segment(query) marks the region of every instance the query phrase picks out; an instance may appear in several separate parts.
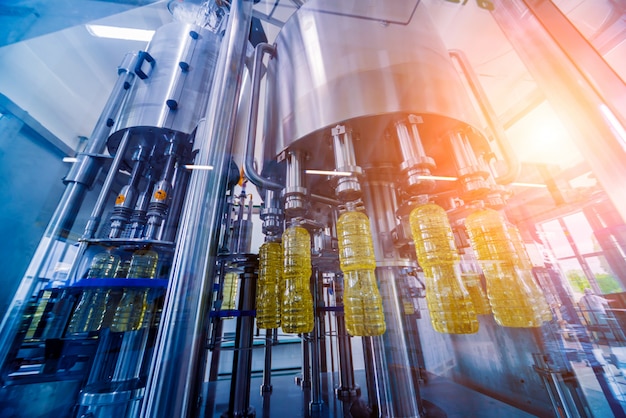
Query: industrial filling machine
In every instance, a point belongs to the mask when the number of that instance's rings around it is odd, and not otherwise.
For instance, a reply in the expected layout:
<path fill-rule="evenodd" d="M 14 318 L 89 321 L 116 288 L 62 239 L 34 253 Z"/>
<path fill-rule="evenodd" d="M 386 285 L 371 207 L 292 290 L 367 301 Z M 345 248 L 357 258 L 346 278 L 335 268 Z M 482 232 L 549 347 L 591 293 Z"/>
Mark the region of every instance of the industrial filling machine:
<path fill-rule="evenodd" d="M 463 52 L 447 50 L 421 1 L 374 2 L 311 0 L 302 3 L 269 44 L 253 12 L 254 1 L 212 1 L 188 8 L 170 1 L 176 20 L 158 29 L 145 51 L 127 54 L 118 69 L 118 79 L 87 145 L 65 178 L 66 190 L 0 327 L 0 416 L 119 417 L 261 416 L 250 402 L 253 352 L 263 355 L 262 397 L 267 401 L 281 390 L 272 381 L 272 362 L 278 354 L 279 330 L 297 339 L 301 358 L 297 383 L 308 395 L 304 416 L 329 416 L 325 376 L 337 378 L 329 396 L 348 405 L 359 404 L 365 416 L 396 417 L 446 416 L 443 408 L 423 393 L 430 375 L 423 356 L 442 356 L 449 377 L 538 416 L 592 417 L 592 410 L 573 373 L 557 327 L 556 310 L 572 307 L 557 270 L 533 268 L 518 227 L 503 214 L 520 166 Z M 584 356 L 614 416 L 624 416 L 623 405 L 583 331 L 578 337 Z M 228 351 L 233 351 L 228 406 L 219 411 L 213 393 Z M 252 224 L 257 214 L 265 241 L 257 253 L 251 250 Z M 71 266 L 63 278 L 49 274 L 60 261 Z M 255 185 L 262 202 L 256 208 L 246 189 Z M 74 225 L 78 213 L 88 214 L 86 225 Z M 226 337 L 227 320 L 235 328 L 231 339 Z M 571 309 L 570 325 L 582 327 Z M 339 416 L 359 416 L 354 409 Z"/>

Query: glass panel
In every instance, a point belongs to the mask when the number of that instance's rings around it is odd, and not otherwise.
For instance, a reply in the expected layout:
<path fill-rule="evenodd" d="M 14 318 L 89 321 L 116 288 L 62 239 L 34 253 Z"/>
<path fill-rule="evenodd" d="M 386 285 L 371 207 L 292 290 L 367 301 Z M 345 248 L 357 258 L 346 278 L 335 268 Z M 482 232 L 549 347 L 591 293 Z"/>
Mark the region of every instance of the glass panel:
<path fill-rule="evenodd" d="M 610 0 L 591 0 L 583 1 L 555 0 L 554 2 L 580 32 L 607 61 L 622 79 L 626 81 L 626 68 L 623 57 L 626 52 L 626 34 L 623 30 L 624 26 L 623 15 L 624 11 L 622 3 Z"/>
<path fill-rule="evenodd" d="M 604 256 L 587 256 L 585 259 L 595 277 L 595 279 L 602 294 L 617 293 L 624 290 L 620 284 L 618 278 L 613 273 Z"/>
<path fill-rule="evenodd" d="M 550 249 L 556 258 L 561 259 L 559 258 L 574 256 L 574 252 L 570 245 L 559 221 L 555 220 L 541 224 L 542 238 Z"/>
<path fill-rule="evenodd" d="M 564 217 L 563 220 L 575 244 L 577 249 L 580 254 L 585 254 L 599 251 L 600 249 L 599 245 L 593 233 L 593 231 L 586 218 L 582 212 L 578 212 L 578 213 Z"/>

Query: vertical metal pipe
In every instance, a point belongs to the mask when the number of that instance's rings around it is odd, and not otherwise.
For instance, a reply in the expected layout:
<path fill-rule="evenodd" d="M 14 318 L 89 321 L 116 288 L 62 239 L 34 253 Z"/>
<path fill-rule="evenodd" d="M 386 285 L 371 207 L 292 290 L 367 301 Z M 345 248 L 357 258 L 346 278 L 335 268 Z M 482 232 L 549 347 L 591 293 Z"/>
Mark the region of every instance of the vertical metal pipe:
<path fill-rule="evenodd" d="M 337 387 L 335 392 L 339 398 L 348 398 L 357 394 L 356 386 L 354 376 L 354 369 L 352 359 L 351 341 L 346 329 L 345 320 L 345 315 L 341 312 L 337 312 L 336 317 L 337 337 L 339 369 L 339 387 Z M 336 301 L 337 305 L 343 305 L 343 285 L 338 282 L 335 289 Z"/>
<path fill-rule="evenodd" d="M 420 417 L 420 402 L 418 389 L 414 386 L 408 354 L 403 310 L 401 304 L 397 278 L 401 274 L 400 269 L 409 262 L 400 257 L 392 243 L 391 232 L 395 227 L 395 215 L 397 208 L 393 178 L 393 172 L 387 173 L 382 169 L 375 168 L 366 172 L 367 179 L 364 183 L 365 203 L 368 214 L 372 220 L 371 226 L 377 263 L 376 274 L 382 299 L 387 329 L 383 336 L 370 339 L 375 368 L 379 378 L 378 390 L 384 390 L 388 394 L 387 405 L 380 405 L 381 408 L 391 410 L 391 416 L 406 417 Z M 386 380 L 381 380 L 383 374 L 387 375 Z"/>
<path fill-rule="evenodd" d="M 233 417 L 253 417 L 254 413 L 249 404 L 250 398 L 250 386 L 253 342 L 254 322 L 254 317 L 250 315 L 242 315 L 237 318 L 237 326 L 235 340 L 235 351 L 233 359 L 233 374 L 232 378 L 228 416 Z M 255 270 L 258 266 L 253 263 L 249 263 L 245 268 L 244 273 L 239 277 L 242 282 L 239 302 L 240 312 L 249 312 L 254 310 L 256 291 L 256 277 Z"/>
<path fill-rule="evenodd" d="M 220 50 L 212 89 L 204 120 L 200 124 L 196 138 L 197 154 L 194 164 L 212 166 L 214 170 L 195 170 L 191 175 L 187 197 L 182 213 L 171 275 L 146 391 L 146 396 L 141 412 L 142 417 L 185 417 L 192 416 L 200 403 L 200 390 L 204 373 L 206 350 L 206 313 L 210 306 L 212 278 L 215 272 L 219 243 L 217 238 L 224 207 L 223 201 L 227 185 L 227 170 L 230 160 L 228 153 L 231 148 L 235 113 L 252 13 L 253 1 L 236 0 L 232 2 L 229 24 Z"/>
<path fill-rule="evenodd" d="M 274 329 L 266 329 L 265 344 L 264 362 L 263 377 L 263 383 L 260 389 L 262 395 L 270 394 L 272 391 L 271 377 L 272 357 L 273 335 L 275 331 Z"/>
<path fill-rule="evenodd" d="M 4 362 L 18 329 L 18 324 L 21 320 L 28 300 L 31 296 L 39 283 L 40 270 L 47 260 L 48 255 L 52 247 L 57 241 L 66 239 L 70 232 L 86 193 L 92 182 L 96 177 L 102 165 L 102 160 L 98 155 L 104 152 L 107 139 L 114 121 L 127 94 L 134 78 L 134 74 L 131 70 L 135 67 L 136 55 L 128 54 L 118 68 L 118 78 L 91 135 L 85 151 L 78 156 L 78 161 L 74 163 L 70 172 L 66 178 L 67 186 L 23 277 L 12 301 L 0 325 L 0 366 Z"/>
<path fill-rule="evenodd" d="M 322 408 L 323 402 L 321 395 L 321 390 L 320 355 L 320 350 L 319 325 L 323 312 L 318 312 L 318 307 L 323 307 L 323 301 L 320 306 L 320 293 L 319 288 L 322 284 L 322 279 L 320 270 L 316 267 L 313 273 L 314 282 L 313 285 L 313 300 L 315 309 L 314 316 L 315 325 L 313 331 L 310 333 L 311 337 L 311 399 L 309 406 L 311 411 L 317 411 Z"/>

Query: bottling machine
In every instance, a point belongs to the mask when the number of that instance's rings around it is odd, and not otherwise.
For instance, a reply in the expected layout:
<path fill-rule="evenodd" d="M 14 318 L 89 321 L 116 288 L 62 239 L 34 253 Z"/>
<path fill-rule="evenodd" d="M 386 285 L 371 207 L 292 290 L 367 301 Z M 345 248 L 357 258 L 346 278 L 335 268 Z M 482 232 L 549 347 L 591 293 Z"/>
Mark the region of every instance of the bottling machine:
<path fill-rule="evenodd" d="M 268 400 L 281 389 L 272 384 L 272 356 L 277 356 L 278 329 L 301 342 L 300 388 L 311 398 L 304 415 L 329 414 L 325 409 L 324 375 L 337 377 L 331 398 L 360 405 L 367 416 L 402 417 L 443 416 L 443 409 L 421 394 L 428 377 L 423 355 L 440 356 L 448 377 L 537 415 L 593 416 L 564 356 L 565 351 L 554 329 L 556 306 L 571 306 L 555 270 L 534 271 L 517 229 L 501 213 L 510 195 L 507 185 L 519 175 L 519 165 L 462 51 L 448 52 L 420 1 L 369 2 L 310 0 L 300 5 L 269 45 L 253 12 L 253 1 L 215 1 L 184 10 L 183 17 L 158 29 L 146 50 L 127 55 L 118 70 L 118 80 L 87 145 L 65 178 L 65 192 L 2 323 L 0 344 L 1 416 L 139 417 L 207 416 L 246 417 L 261 415 L 250 402 L 253 352 L 263 351 L 263 398 Z M 583 352 L 612 412 L 624 417 L 623 407 L 592 350 Z M 228 406 L 219 411 L 212 391 L 218 383 L 218 370 L 228 349 L 233 349 Z M 250 249 L 254 204 L 245 189 L 255 185 L 262 200 L 258 213 L 265 242 L 257 254 Z M 50 270 L 58 262 L 71 264 L 67 277 L 51 277 Z M 233 339 L 225 338 L 225 322 L 235 323 Z M 78 213 L 88 213 L 86 225 L 74 225 Z M 356 363 L 363 365 L 363 377 L 355 378 Z M 169 2 L 176 16 L 184 5 Z M 489 355 L 494 365 L 477 366 Z M 264 332 L 260 349 L 253 339 Z M 327 364 L 335 351 L 338 364 Z M 581 345 L 592 342 L 580 334 Z"/>

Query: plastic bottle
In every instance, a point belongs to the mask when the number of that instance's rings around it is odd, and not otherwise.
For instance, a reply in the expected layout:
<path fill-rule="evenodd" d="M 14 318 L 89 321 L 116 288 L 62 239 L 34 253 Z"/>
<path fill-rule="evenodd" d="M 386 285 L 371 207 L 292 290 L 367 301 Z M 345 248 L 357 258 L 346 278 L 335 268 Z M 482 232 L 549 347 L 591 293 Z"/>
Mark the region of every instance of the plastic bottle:
<path fill-rule="evenodd" d="M 87 278 L 113 278 L 120 264 L 120 257 L 114 254 L 107 252 L 102 252 L 97 254 L 93 257 L 92 262 L 87 275 Z"/>
<path fill-rule="evenodd" d="M 224 275 L 223 282 L 222 299 L 221 310 L 232 310 L 236 309 L 236 302 L 239 280 L 239 274 L 235 272 L 228 272 Z"/>
<path fill-rule="evenodd" d="M 298 226 L 288 228 L 284 233 L 282 242 L 283 256 L 283 270 L 284 290 L 281 313 L 281 328 L 286 333 L 307 333 L 312 331 L 314 326 L 313 301 L 310 289 L 311 264 L 310 243 L 310 236 L 307 230 Z"/>
<path fill-rule="evenodd" d="M 100 330 L 107 308 L 110 291 L 103 288 L 87 288 L 83 292 L 71 318 L 67 333 L 74 334 Z M 87 274 L 87 279 L 100 279 L 113 278 L 120 264 L 120 257 L 109 252 L 102 252 L 97 254 L 93 257 L 91 265 Z"/>
<path fill-rule="evenodd" d="M 418 261 L 424 272 L 426 283 L 426 298 L 433 328 L 437 331 L 443 333 L 468 334 L 477 332 L 479 327 L 475 309 L 470 295 L 463 283 L 460 275 L 459 256 L 455 246 L 453 233 L 445 210 L 439 206 L 431 203 L 426 203 L 416 207 L 410 214 L 410 223 Z"/>
<path fill-rule="evenodd" d="M 115 332 L 122 332 L 138 330 L 144 326 L 144 318 L 148 309 L 148 294 L 149 290 L 145 289 L 134 289 L 126 288 L 116 310 L 111 326 L 111 330 Z"/>
<path fill-rule="evenodd" d="M 149 313 L 149 308 L 148 297 L 149 289 L 125 288 L 121 299 L 116 309 L 111 325 L 111 330 L 115 332 L 124 332 L 138 330 L 144 326 L 144 319 Z M 132 256 L 128 267 L 127 278 L 135 278 L 152 279 L 156 277 L 158 261 L 158 253 L 152 250 L 136 250 Z M 125 267 L 122 263 L 115 276 L 124 274 Z"/>
<path fill-rule="evenodd" d="M 340 267 L 344 275 L 344 292 L 343 299 L 346 328 L 349 334 L 355 336 L 375 336 L 384 334 L 386 327 L 381 297 L 377 285 L 375 273 L 376 264 L 369 220 L 366 213 L 350 210 L 340 215 L 337 221 L 337 231 L 339 251 Z"/>
<path fill-rule="evenodd" d="M 277 242 L 264 242 L 259 249 L 259 271 L 257 284 L 256 303 L 256 313 L 257 327 L 261 329 L 274 329 L 280 327 L 281 317 L 281 283 L 283 264 L 283 257 L 281 244 Z"/>
<path fill-rule="evenodd" d="M 97 288 L 92 290 L 85 290 L 81 296 L 70 321 L 67 332 L 69 334 L 73 334 L 84 333 L 92 331 L 98 331 L 101 327 L 106 311 L 109 299 L 110 291 L 102 288 Z"/>
<path fill-rule="evenodd" d="M 490 209 L 480 209 L 467 217 L 465 223 L 470 240 L 486 279 L 487 285 L 487 292 L 496 322 L 502 326 L 513 327 L 538 327 L 542 322 L 540 309 L 534 302 L 534 296 L 530 289 L 519 275 L 516 267 L 518 263 L 518 257 L 509 236 L 505 219 L 497 211 Z"/>
<path fill-rule="evenodd" d="M 481 283 L 481 274 L 474 272 L 461 272 L 461 278 L 463 283 L 469 294 L 473 304 L 476 315 L 482 315 L 491 314 L 491 309 L 488 298 Z"/>
<path fill-rule="evenodd" d="M 128 278 L 139 278 L 152 279 L 156 277 L 158 261 L 158 253 L 152 250 L 138 250 L 133 253 L 130 263 L 128 274 Z"/>

